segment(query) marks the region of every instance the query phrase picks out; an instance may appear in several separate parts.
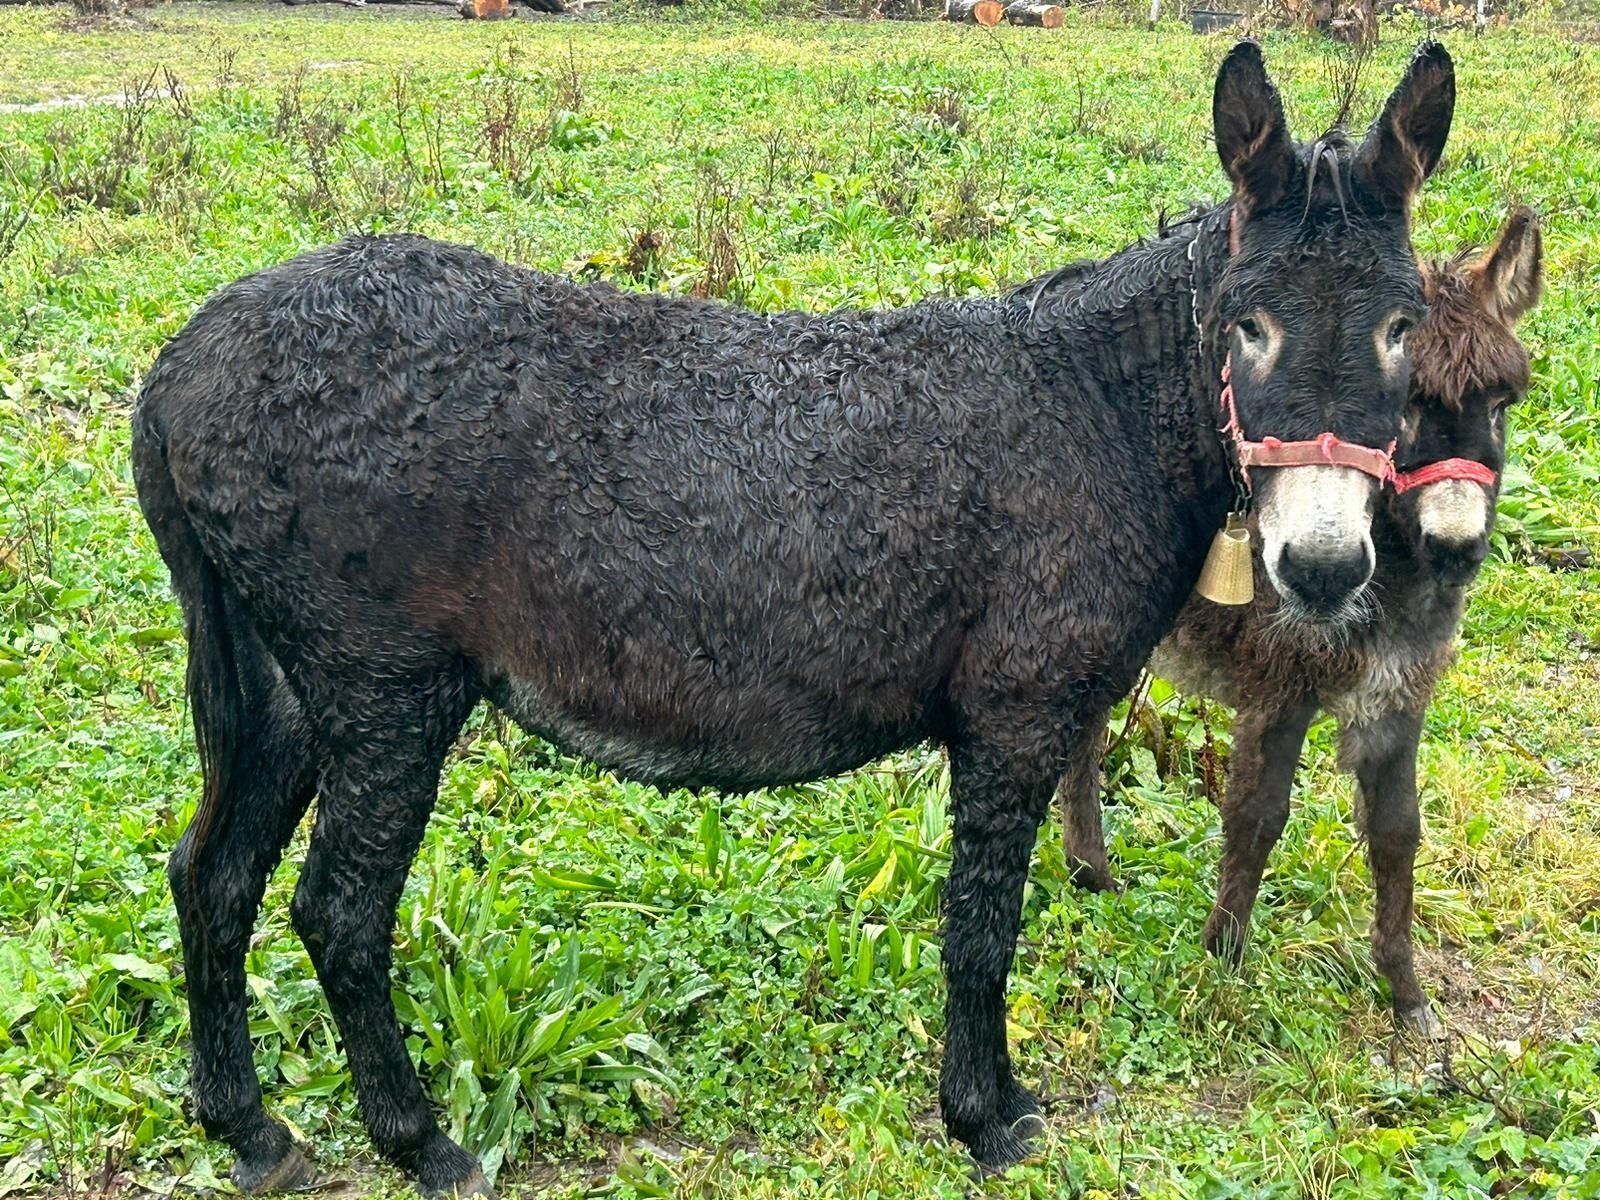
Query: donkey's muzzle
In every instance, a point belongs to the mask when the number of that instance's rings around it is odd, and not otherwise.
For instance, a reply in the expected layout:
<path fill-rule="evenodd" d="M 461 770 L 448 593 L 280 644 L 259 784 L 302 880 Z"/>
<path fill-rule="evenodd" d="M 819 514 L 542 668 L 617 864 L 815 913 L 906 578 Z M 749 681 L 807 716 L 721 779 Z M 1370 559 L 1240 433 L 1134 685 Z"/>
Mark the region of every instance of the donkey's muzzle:
<path fill-rule="evenodd" d="M 1374 570 L 1374 557 L 1370 546 L 1364 542 L 1347 549 L 1325 554 L 1314 554 L 1287 544 L 1280 550 L 1275 573 L 1279 582 L 1311 615 L 1322 618 L 1332 618 L 1339 614 L 1367 584 Z"/>
<path fill-rule="evenodd" d="M 1423 536 L 1423 556 L 1428 569 L 1444 586 L 1463 587 L 1473 580 L 1487 557 L 1489 546 L 1487 535 L 1467 540 L 1451 539 L 1430 533 Z"/>
<path fill-rule="evenodd" d="M 1262 562 L 1275 589 L 1289 604 L 1291 611 L 1310 620 L 1340 621 L 1353 611 L 1349 607 L 1370 579 L 1376 561 L 1370 529 L 1379 493 L 1378 481 L 1369 474 L 1344 464 L 1290 466 L 1273 470 L 1258 491 L 1257 523 L 1262 537 Z"/>
<path fill-rule="evenodd" d="M 1424 484 L 1418 494 L 1416 515 L 1425 566 L 1445 586 L 1463 586 L 1471 581 L 1487 556 L 1489 548 L 1489 534 L 1493 520 L 1493 495 L 1476 476 L 1453 474 L 1441 481 Z M 1481 467 L 1492 483 L 1494 474 Z"/>

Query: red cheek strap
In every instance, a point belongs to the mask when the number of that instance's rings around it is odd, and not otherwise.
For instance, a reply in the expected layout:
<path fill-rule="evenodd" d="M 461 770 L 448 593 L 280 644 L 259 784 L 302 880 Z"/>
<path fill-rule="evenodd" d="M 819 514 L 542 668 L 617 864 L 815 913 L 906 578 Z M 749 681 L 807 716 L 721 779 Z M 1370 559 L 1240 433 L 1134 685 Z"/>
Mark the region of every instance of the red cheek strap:
<path fill-rule="evenodd" d="M 1450 480 L 1459 480 L 1472 482 L 1491 487 L 1497 482 L 1497 473 L 1483 463 L 1471 459 L 1452 458 L 1429 464 L 1413 471 L 1395 474 L 1393 481 L 1395 492 L 1399 493 L 1438 482 Z"/>

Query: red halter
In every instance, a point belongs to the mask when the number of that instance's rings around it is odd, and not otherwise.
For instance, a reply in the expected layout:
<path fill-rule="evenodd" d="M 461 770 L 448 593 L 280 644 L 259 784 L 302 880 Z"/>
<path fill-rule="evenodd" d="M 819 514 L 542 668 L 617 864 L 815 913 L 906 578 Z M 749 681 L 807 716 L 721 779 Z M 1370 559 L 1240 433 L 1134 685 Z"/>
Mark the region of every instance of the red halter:
<path fill-rule="evenodd" d="M 1325 432 L 1312 440 L 1285 442 L 1271 436 L 1254 442 L 1245 438 L 1240 425 L 1231 382 L 1231 352 L 1225 361 L 1221 376 L 1223 385 L 1220 402 L 1225 419 L 1223 432 L 1231 438 L 1245 488 L 1250 489 L 1249 466 L 1281 467 L 1331 464 L 1354 468 L 1384 483 L 1396 479 L 1393 461 L 1394 441 L 1384 450 L 1345 442 L 1331 432 Z"/>
<path fill-rule="evenodd" d="M 1471 459 L 1452 458 L 1432 463 L 1412 471 L 1395 474 L 1393 480 L 1395 493 L 1403 493 L 1412 489 L 1447 480 L 1459 480 L 1472 482 L 1491 487 L 1497 482 L 1497 473 L 1483 463 Z"/>

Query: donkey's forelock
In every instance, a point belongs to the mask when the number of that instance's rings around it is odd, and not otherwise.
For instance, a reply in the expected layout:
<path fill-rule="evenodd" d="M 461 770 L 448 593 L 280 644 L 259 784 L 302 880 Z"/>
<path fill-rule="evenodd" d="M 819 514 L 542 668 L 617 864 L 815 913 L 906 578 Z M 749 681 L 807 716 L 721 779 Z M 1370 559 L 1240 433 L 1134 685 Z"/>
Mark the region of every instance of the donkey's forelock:
<path fill-rule="evenodd" d="M 1458 410 L 1465 395 L 1505 388 L 1521 394 L 1530 383 L 1530 357 L 1511 326 L 1486 315 L 1465 268 L 1480 258 L 1479 252 L 1467 250 L 1448 259 L 1431 262 L 1424 267 L 1424 288 L 1430 308 L 1427 317 L 1412 337 L 1412 379 L 1415 392 Z"/>
<path fill-rule="evenodd" d="M 1468 395 L 1500 390 L 1520 394 L 1529 387 L 1529 355 L 1514 331 L 1517 320 L 1537 303 L 1543 288 L 1542 238 L 1537 216 L 1525 206 L 1513 212 L 1494 245 L 1486 251 L 1464 250 L 1450 258 L 1429 262 L 1422 271 L 1430 312 L 1414 338 L 1413 390 L 1456 409 Z"/>

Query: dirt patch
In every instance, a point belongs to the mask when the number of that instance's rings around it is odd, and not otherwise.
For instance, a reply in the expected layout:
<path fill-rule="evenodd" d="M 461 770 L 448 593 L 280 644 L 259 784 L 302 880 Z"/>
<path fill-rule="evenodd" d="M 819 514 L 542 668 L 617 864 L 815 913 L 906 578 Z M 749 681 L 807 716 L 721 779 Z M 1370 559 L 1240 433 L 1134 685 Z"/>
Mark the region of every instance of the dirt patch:
<path fill-rule="evenodd" d="M 1195 1114 L 1216 1124 L 1231 1124 L 1243 1117 L 1254 1094 L 1254 1089 L 1246 1079 L 1236 1076 L 1209 1079 L 1203 1083 L 1193 1106 Z"/>
<path fill-rule="evenodd" d="M 109 105 L 122 103 L 124 99 L 122 92 L 95 96 L 72 94 L 26 103 L 0 103 L 0 113 L 34 113 L 47 112 L 65 109 L 75 109 L 98 105 Z"/>
<path fill-rule="evenodd" d="M 127 91 L 94 95 L 70 94 L 26 102 L 12 102 L 0 103 L 0 114 L 23 114 L 78 109 L 96 106 L 118 106 L 127 103 Z M 306 63 L 306 70 L 316 72 L 350 69 L 370 65 L 362 60 L 337 60 Z M 201 94 L 210 89 L 185 87 L 185 91 L 191 94 Z"/>

